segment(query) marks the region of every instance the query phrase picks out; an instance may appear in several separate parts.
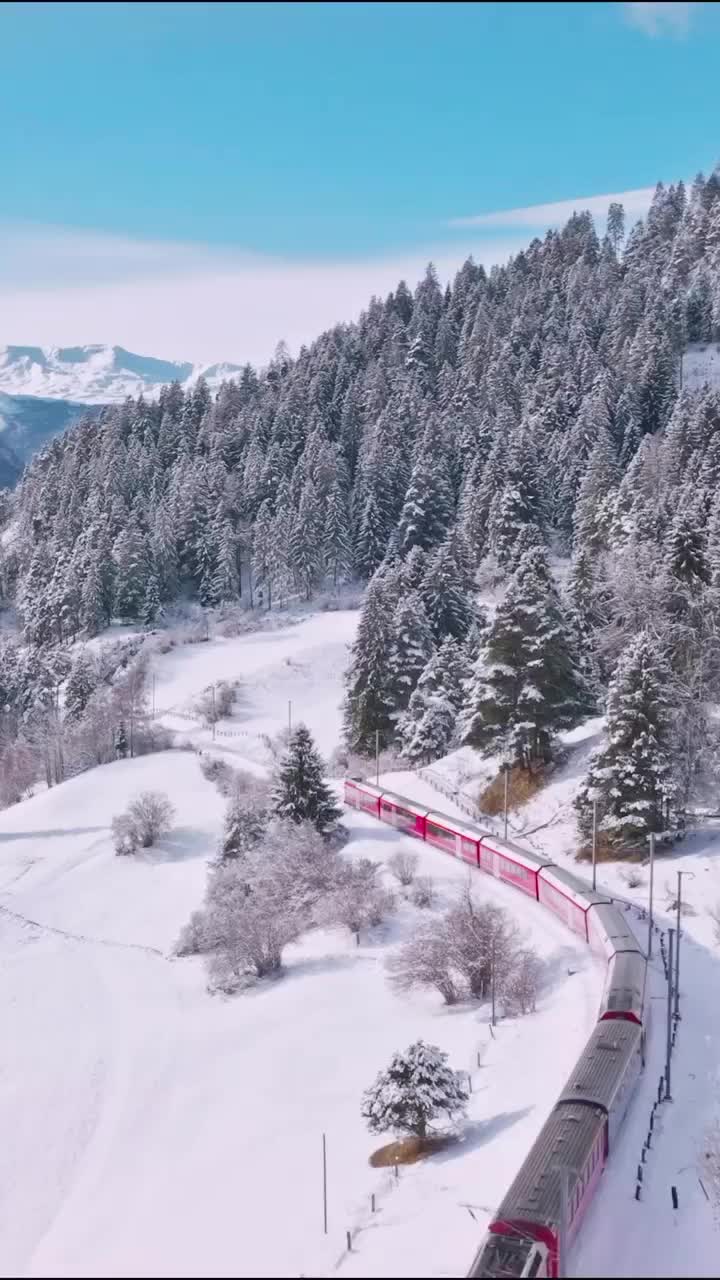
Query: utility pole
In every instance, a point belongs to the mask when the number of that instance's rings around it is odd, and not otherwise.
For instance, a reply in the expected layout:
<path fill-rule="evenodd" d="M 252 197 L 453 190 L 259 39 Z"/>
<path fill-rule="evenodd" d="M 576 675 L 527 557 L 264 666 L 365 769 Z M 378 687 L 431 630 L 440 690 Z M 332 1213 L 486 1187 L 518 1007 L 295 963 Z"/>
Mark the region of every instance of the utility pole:
<path fill-rule="evenodd" d="M 376 728 L 375 735 L 375 745 L 376 767 L 376 785 L 379 786 L 379 777 L 380 767 L 379 760 L 380 756 L 379 741 L 380 736 L 379 732 Z"/>
<path fill-rule="evenodd" d="M 494 930 L 491 945 L 491 1024 L 494 1028 L 496 1024 L 496 966 L 495 962 L 496 948 L 496 940 Z"/>
<path fill-rule="evenodd" d="M 654 832 L 649 835 L 650 851 L 649 899 L 648 926 L 648 940 L 647 955 L 649 961 L 652 954 L 653 918 L 653 906 L 654 872 L 655 838 Z"/>
<path fill-rule="evenodd" d="M 674 1002 L 674 1014 L 675 1018 L 679 1017 L 679 983 L 680 959 L 681 915 L 681 907 L 682 877 L 685 875 L 694 878 L 694 873 L 685 871 L 677 871 L 677 913 L 676 922 L 677 926 L 676 943 L 675 985 Z"/>
<path fill-rule="evenodd" d="M 507 841 L 508 829 L 508 798 L 509 776 L 509 766 L 506 762 L 503 767 L 504 767 L 504 840 Z"/>
<path fill-rule="evenodd" d="M 323 1132 L 322 1139 L 323 1173 L 323 1203 L 324 1225 L 324 1234 L 327 1235 L 328 1231 L 327 1196 L 327 1164 L 326 1141 L 326 1136 Z"/>
<path fill-rule="evenodd" d="M 597 849 L 597 800 L 593 798 L 592 815 L 592 890 L 596 891 L 596 871 Z"/>
<path fill-rule="evenodd" d="M 212 739 L 215 740 L 216 732 L 216 688 L 214 682 L 211 687 L 212 691 Z"/>
<path fill-rule="evenodd" d="M 668 984 L 667 1007 L 667 1028 L 665 1082 L 665 1100 L 671 1100 L 671 1061 L 672 1037 L 673 956 L 674 929 L 669 927 L 668 934 Z"/>

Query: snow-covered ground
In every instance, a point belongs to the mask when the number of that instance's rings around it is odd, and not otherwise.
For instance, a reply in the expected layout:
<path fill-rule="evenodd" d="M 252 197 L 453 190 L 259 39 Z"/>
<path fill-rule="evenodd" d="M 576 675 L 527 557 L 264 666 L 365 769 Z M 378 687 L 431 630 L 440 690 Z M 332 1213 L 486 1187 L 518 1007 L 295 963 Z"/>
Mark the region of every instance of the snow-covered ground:
<path fill-rule="evenodd" d="M 406 904 L 381 932 L 358 946 L 340 931 L 315 932 L 287 952 L 287 976 L 235 1000 L 208 996 L 201 961 L 172 959 L 171 944 L 203 894 L 207 857 L 215 851 L 224 804 L 200 771 L 195 752 L 171 751 L 94 770 L 0 814 L 0 1275 L 330 1275 L 336 1270 L 363 1276 L 463 1275 L 496 1205 L 544 1119 L 595 1020 L 601 976 L 586 948 L 533 903 L 507 887 L 477 876 L 477 893 L 506 907 L 547 961 L 548 981 L 536 1015 L 499 1025 L 493 1040 L 485 1007 L 444 1008 L 433 995 L 397 996 L 387 985 L 383 961 L 417 916 Z M 194 742 L 258 770 L 268 765 L 262 736 L 285 726 L 289 700 L 294 720 L 305 719 L 326 753 L 339 741 L 341 678 L 358 615 L 349 612 L 311 616 L 283 630 L 177 649 L 155 660 L 156 706 Z M 474 1085 L 464 1143 L 393 1178 L 366 1163 L 378 1141 L 367 1134 L 359 1113 L 360 1096 L 393 1052 L 421 1036 L 448 1051 L 452 1066 L 469 1071 Z M 113 856 L 109 821 L 141 789 L 165 790 L 177 808 L 174 830 L 157 851 L 124 860 Z M 383 860 L 403 844 L 413 847 L 446 903 L 469 873 L 453 859 L 409 841 L 364 815 L 349 814 L 350 854 Z M 237 712 L 212 735 L 191 719 L 193 700 L 207 684 L 222 677 L 242 681 Z M 327 1138 L 329 1232 L 323 1236 L 321 1134 Z M 399 775 L 392 784 L 407 791 L 413 775 Z M 353 1252 L 344 1255 L 347 1230 L 353 1232 Z"/>

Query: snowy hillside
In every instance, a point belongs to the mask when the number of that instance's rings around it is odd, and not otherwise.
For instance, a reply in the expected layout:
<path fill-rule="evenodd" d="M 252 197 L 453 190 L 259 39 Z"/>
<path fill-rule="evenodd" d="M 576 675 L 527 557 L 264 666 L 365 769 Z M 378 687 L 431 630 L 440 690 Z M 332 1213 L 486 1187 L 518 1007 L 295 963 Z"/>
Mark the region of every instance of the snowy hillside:
<path fill-rule="evenodd" d="M 62 432 L 82 415 L 99 413 L 100 407 L 62 400 L 44 399 L 27 395 L 10 396 L 0 392 L 0 488 L 12 486 L 19 477 L 26 462 L 46 441 Z"/>
<path fill-rule="evenodd" d="M 138 355 L 118 346 L 93 344 L 79 347 L 59 347 L 7 346 L 0 349 L 0 390 L 9 394 L 67 400 L 90 404 L 120 402 L 129 396 L 155 397 L 163 385 L 176 381 L 189 386 L 203 373 L 212 389 L 240 372 L 240 366 L 221 364 L 205 366 Z"/>
<path fill-rule="evenodd" d="M 170 751 L 96 768 L 0 814 L 0 1006 L 4 1046 L 0 1085 L 0 1275 L 328 1275 L 334 1272 L 350 1229 L 355 1237 L 342 1271 L 363 1276 L 462 1275 L 492 1211 L 542 1122 L 594 1020 L 602 977 L 586 948 L 560 925 L 505 885 L 482 882 L 482 898 L 504 905 L 547 962 L 548 982 L 535 1015 L 501 1024 L 492 1040 L 486 1006 L 462 1005 L 447 1009 L 433 995 L 397 996 L 388 985 L 382 961 L 412 925 L 417 909 L 407 905 L 359 946 L 342 931 L 316 931 L 288 950 L 286 977 L 234 1000 L 208 996 L 200 960 L 169 958 L 177 933 L 202 898 L 206 861 L 219 837 L 224 803 L 202 775 L 194 751 Z M 312 616 L 276 631 L 183 647 L 154 658 L 158 716 L 196 744 L 258 771 L 269 764 L 260 734 L 281 729 L 289 713 L 306 721 L 326 753 L 338 742 L 342 673 L 358 616 L 349 612 Z M 360 1095 L 392 1053 L 420 1036 L 448 1051 L 453 1066 L 470 1072 L 474 1087 L 462 1146 L 402 1172 L 398 1181 L 366 1164 L 379 1139 L 369 1137 L 359 1116 Z M 112 853 L 109 821 L 140 788 L 166 790 L 178 810 L 173 830 L 155 851 L 122 860 Z M 416 849 L 444 904 L 464 882 L 468 872 L 452 859 L 409 841 L 363 815 L 349 814 L 350 855 L 384 860 L 403 845 Z M 238 706 L 213 737 L 192 718 L 192 701 L 211 680 L 224 677 L 241 679 Z M 322 1232 L 321 1133 L 328 1146 L 329 1234 Z M 407 789 L 413 775 L 399 776 L 396 784 Z"/>

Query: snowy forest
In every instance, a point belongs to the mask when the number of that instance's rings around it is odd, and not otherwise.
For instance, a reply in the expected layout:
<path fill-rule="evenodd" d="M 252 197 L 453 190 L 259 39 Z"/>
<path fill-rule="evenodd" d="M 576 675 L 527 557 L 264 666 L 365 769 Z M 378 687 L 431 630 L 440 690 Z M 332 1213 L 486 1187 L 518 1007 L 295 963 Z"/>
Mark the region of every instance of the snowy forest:
<path fill-rule="evenodd" d="M 22 638 L 0 640 L 0 751 L 29 738 L 33 719 L 45 714 L 57 677 L 42 679 L 70 641 L 100 633 L 113 620 L 152 625 L 181 596 L 211 607 L 234 601 L 266 609 L 353 581 L 369 583 L 347 681 L 347 739 L 351 751 L 369 756 L 378 740 L 414 763 L 427 762 L 464 741 L 526 771 L 547 766 L 556 757 L 558 732 L 607 708 L 609 738 L 578 803 L 582 825 L 595 798 L 606 838 L 620 844 L 678 825 L 699 776 L 716 758 L 713 705 L 720 700 L 720 394 L 681 388 L 681 359 L 685 345 L 720 338 L 720 170 L 685 187 L 658 185 L 647 219 L 626 230 L 622 206 L 611 205 L 602 239 L 586 212 L 489 272 L 469 259 L 443 290 L 431 265 L 413 293 L 403 281 L 386 299 L 373 299 L 357 323 L 338 325 L 292 359 L 282 346 L 262 373 L 249 366 L 213 398 L 201 380 L 191 392 L 168 386 L 156 402 L 130 400 L 70 429 L 33 459 L 15 491 L 0 494 L 0 603 L 15 610 Z M 484 586 L 502 595 L 494 611 L 476 602 Z"/>

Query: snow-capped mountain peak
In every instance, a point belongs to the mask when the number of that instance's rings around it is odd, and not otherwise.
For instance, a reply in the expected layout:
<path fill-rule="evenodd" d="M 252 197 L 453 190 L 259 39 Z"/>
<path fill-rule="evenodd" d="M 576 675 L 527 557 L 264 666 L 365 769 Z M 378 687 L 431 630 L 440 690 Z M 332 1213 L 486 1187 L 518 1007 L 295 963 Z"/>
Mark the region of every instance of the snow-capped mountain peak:
<path fill-rule="evenodd" d="M 92 344 L 78 347 L 41 347 L 13 345 L 0 347 L 0 391 L 13 395 L 36 396 L 85 403 L 107 403 L 121 401 L 129 395 L 155 397 L 162 386 L 174 381 L 188 385 L 204 374 L 212 387 L 240 373 L 240 366 L 224 363 L 209 366 L 195 365 L 189 362 L 163 360 L 130 352 L 119 346 Z"/>

